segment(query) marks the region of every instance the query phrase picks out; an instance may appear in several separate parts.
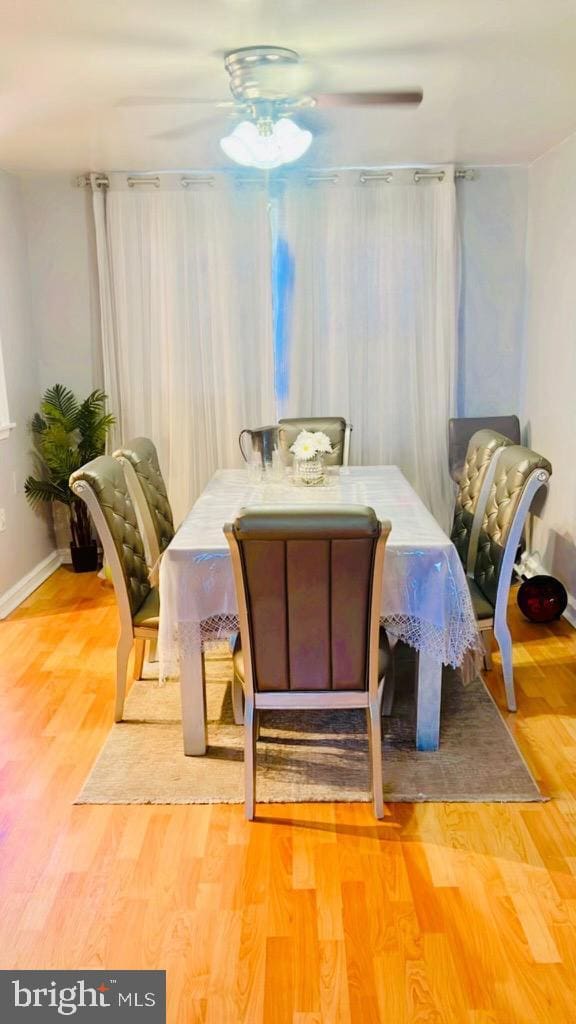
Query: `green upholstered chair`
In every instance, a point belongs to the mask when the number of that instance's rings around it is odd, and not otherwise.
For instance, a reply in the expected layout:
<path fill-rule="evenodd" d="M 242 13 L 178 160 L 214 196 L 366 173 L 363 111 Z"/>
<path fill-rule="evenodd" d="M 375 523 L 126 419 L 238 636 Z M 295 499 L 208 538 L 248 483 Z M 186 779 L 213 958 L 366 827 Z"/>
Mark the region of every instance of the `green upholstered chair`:
<path fill-rule="evenodd" d="M 472 574 L 468 576 L 471 597 L 481 632 L 493 631 L 501 653 L 507 704 L 509 711 L 516 711 L 512 656 L 512 642 L 507 620 L 507 609 L 509 592 L 515 559 L 524 524 L 536 494 L 542 488 L 546 488 L 552 471 L 551 463 L 536 452 L 517 444 L 506 448 L 499 457 L 479 533 L 477 552 Z"/>
<path fill-rule="evenodd" d="M 457 550 L 465 570 L 472 569 L 475 561 L 479 531 L 483 518 L 485 506 L 489 495 L 499 455 L 513 442 L 499 432 L 489 429 L 481 429 L 474 434 L 470 440 L 459 480 L 459 488 L 456 496 L 454 516 L 451 538 Z"/>
<path fill-rule="evenodd" d="M 379 522 L 373 510 L 362 506 L 331 507 L 246 509 L 224 529 L 231 553 L 239 615 L 240 639 L 234 654 L 235 681 L 243 686 L 244 698 L 246 817 L 253 819 L 255 798 L 255 749 L 259 712 L 264 709 L 330 709 L 366 708 L 371 755 L 374 809 L 377 818 L 383 817 L 381 730 L 381 706 L 390 646 L 380 624 L 380 605 L 384 551 L 391 524 Z"/>
<path fill-rule="evenodd" d="M 145 642 L 157 640 L 159 616 L 159 593 L 149 582 L 143 542 L 121 464 L 111 456 L 100 456 L 73 473 L 70 478 L 70 487 L 87 505 L 103 546 L 105 558 L 110 567 L 120 616 L 121 631 L 117 649 L 117 668 L 115 718 L 117 722 L 122 720 L 125 696 L 128 661 L 132 648 L 135 643 L 134 678 L 140 678 L 143 666 Z"/>
<path fill-rule="evenodd" d="M 142 532 L 148 564 L 153 567 L 174 536 L 174 521 L 165 483 L 160 468 L 157 451 L 153 442 L 144 436 L 127 440 L 113 455 L 122 465 L 131 497 Z"/>
<path fill-rule="evenodd" d="M 300 417 L 298 418 L 285 418 L 278 420 L 280 444 L 284 452 L 287 464 L 292 463 L 293 455 L 289 450 L 301 431 L 306 430 L 311 432 L 322 431 L 330 438 L 334 452 L 324 455 L 324 461 L 326 465 L 347 466 L 349 461 L 350 434 L 353 428 L 343 417 Z"/>

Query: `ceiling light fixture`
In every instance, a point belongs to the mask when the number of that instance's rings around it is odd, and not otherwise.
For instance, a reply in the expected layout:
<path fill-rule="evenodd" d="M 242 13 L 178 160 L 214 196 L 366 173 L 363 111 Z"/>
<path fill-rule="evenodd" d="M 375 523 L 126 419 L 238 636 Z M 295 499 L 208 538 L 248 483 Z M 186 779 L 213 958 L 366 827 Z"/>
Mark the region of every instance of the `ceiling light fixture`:
<path fill-rule="evenodd" d="M 297 160 L 308 150 L 313 137 L 311 132 L 301 128 L 289 118 L 283 117 L 275 121 L 270 118 L 259 118 L 256 122 L 244 121 L 237 125 L 231 134 L 221 139 L 220 144 L 225 154 L 237 164 L 264 169 L 272 169 Z"/>

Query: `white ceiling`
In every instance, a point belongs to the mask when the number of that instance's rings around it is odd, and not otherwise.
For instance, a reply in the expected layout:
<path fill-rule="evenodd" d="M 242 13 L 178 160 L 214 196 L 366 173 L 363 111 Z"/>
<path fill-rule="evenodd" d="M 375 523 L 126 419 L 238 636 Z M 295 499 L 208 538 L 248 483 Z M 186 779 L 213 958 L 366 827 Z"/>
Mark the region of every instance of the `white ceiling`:
<path fill-rule="evenodd" d="M 118 100 L 135 95 L 229 99 L 228 80 L 221 61 L 224 50 L 267 42 L 296 49 L 315 66 L 319 92 L 423 86 L 424 100 L 419 109 L 343 109 L 314 114 L 319 131 L 309 161 L 321 165 L 367 165 L 453 161 L 484 164 L 529 162 L 576 129 L 576 0 L 302 0 L 0 0 L 0 166 L 10 170 L 163 169 L 215 167 L 226 163 L 217 140 L 230 129 L 224 112 L 209 105 L 116 107 Z M 154 135 L 188 123 L 193 129 L 186 138 L 158 139 Z"/>

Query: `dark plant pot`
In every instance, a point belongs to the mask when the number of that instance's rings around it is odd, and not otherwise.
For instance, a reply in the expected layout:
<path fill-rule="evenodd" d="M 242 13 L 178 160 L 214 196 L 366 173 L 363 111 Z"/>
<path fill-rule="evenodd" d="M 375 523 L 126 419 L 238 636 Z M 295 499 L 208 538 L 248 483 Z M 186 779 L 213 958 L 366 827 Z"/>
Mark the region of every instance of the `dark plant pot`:
<path fill-rule="evenodd" d="M 83 546 L 76 546 L 71 541 L 70 546 L 73 567 L 75 572 L 79 573 L 96 571 L 98 567 L 98 550 L 96 542 Z"/>

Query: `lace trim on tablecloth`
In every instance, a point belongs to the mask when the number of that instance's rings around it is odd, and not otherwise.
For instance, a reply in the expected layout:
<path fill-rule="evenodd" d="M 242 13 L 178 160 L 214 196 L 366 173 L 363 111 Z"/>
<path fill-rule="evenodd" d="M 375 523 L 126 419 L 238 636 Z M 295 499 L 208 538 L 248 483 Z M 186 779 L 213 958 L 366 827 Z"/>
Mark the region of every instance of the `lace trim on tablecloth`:
<path fill-rule="evenodd" d="M 238 630 L 238 615 L 229 613 L 222 613 L 211 617 L 199 623 L 193 622 L 180 623 L 176 628 L 174 638 L 169 650 L 161 652 L 160 671 L 160 682 L 179 675 L 179 661 L 182 656 L 198 654 L 209 641 L 220 640 L 232 637 Z"/>
<path fill-rule="evenodd" d="M 394 615 L 381 621 L 389 635 L 405 643 L 419 652 L 427 654 L 437 661 L 457 669 L 461 666 L 468 650 L 483 650 L 476 623 L 462 622 L 447 631 L 422 620 L 403 615 Z"/>
<path fill-rule="evenodd" d="M 425 653 L 438 662 L 458 668 L 465 664 L 470 655 L 478 655 L 483 649 L 475 619 L 466 615 L 454 618 L 446 629 L 412 616 L 397 614 L 380 619 L 391 637 L 401 640 L 419 652 Z M 180 623 L 170 651 L 162 653 L 161 678 L 166 680 L 179 674 L 179 658 L 183 655 L 198 654 L 208 641 L 225 639 L 234 635 L 238 629 L 238 615 L 226 613 L 215 615 L 200 623 L 190 622 Z"/>

